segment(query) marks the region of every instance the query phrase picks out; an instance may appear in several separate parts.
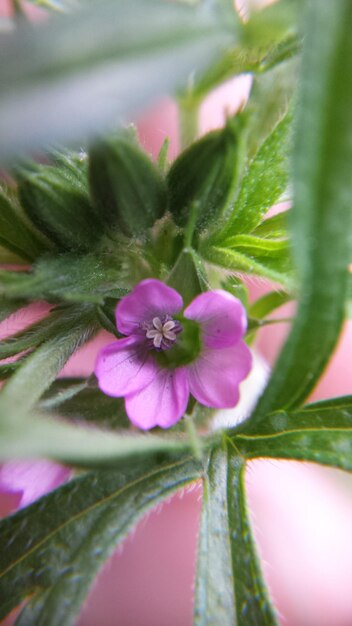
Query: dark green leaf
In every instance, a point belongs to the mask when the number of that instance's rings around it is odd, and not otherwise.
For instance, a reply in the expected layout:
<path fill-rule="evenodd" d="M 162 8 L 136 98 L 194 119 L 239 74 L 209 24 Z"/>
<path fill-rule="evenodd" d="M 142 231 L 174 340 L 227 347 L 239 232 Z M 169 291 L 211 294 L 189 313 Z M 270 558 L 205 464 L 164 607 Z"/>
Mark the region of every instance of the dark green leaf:
<path fill-rule="evenodd" d="M 94 135 L 111 122 L 129 117 L 139 108 L 185 84 L 190 75 L 201 71 L 221 53 L 229 42 L 234 42 L 235 16 L 229 24 L 227 11 L 223 10 L 222 3 L 194 6 L 181 3 L 156 0 L 102 0 L 98 2 L 82 2 L 78 11 L 66 16 L 52 16 L 48 22 L 35 27 L 28 25 L 1 39 L 0 52 L 1 62 L 0 75 L 1 92 L 0 103 L 0 158 L 4 160 L 25 149 L 55 141 L 71 142 L 90 133 Z"/>
<path fill-rule="evenodd" d="M 231 235 L 251 232 L 262 220 L 267 210 L 277 202 L 287 186 L 289 177 L 289 156 L 291 144 L 291 128 L 292 116 L 289 112 L 277 125 L 261 146 L 250 164 L 242 180 L 238 197 L 231 210 L 231 214 L 223 231 L 216 239 L 220 241 Z"/>
<path fill-rule="evenodd" d="M 332 466 L 351 471 L 352 467 L 352 396 L 347 396 L 309 405 L 299 411 L 280 411 L 267 415 L 256 430 L 256 434 L 250 435 L 242 434 L 234 435 L 233 440 L 237 450 L 247 458 L 264 457 L 303 460 Z"/>
<path fill-rule="evenodd" d="M 306 17 L 307 30 L 302 68 L 301 90 L 294 156 L 294 209 L 292 213 L 293 247 L 300 280 L 299 307 L 290 336 L 279 358 L 269 384 L 257 408 L 256 417 L 251 420 L 251 427 L 273 410 L 297 406 L 305 399 L 318 380 L 336 344 L 344 316 L 349 256 L 349 236 L 351 216 L 352 179 L 350 173 L 352 158 L 352 145 L 349 139 L 352 129 L 352 81 L 346 80 L 352 56 L 352 4 L 347 0 L 335 3 L 324 0 L 319 5 L 309 2 Z"/>
<path fill-rule="evenodd" d="M 140 235 L 165 213 L 167 202 L 165 184 L 160 174 L 148 156 L 131 140 L 120 137 L 115 137 L 96 144 L 89 153 L 89 176 L 92 195 L 95 205 L 95 210 L 107 228 L 131 236 Z"/>
<path fill-rule="evenodd" d="M 222 216 L 232 197 L 233 190 L 238 174 L 238 131 L 231 122 L 224 129 L 209 133 L 193 144 L 176 159 L 170 169 L 167 178 L 169 190 L 169 207 L 175 221 L 179 226 L 184 227 L 191 221 L 196 230 L 202 230 Z"/>
<path fill-rule="evenodd" d="M 6 319 L 24 306 L 25 303 L 20 301 L 13 302 L 9 300 L 8 302 L 5 298 L 1 298 L 0 305 L 0 322 L 1 322 Z"/>
<path fill-rule="evenodd" d="M 98 244 L 103 232 L 103 225 L 92 209 L 88 191 L 87 168 L 85 161 L 66 157 L 53 166 L 49 165 L 41 165 L 31 170 L 21 169 L 17 177 L 19 184 L 19 195 L 23 206 L 28 216 L 36 227 L 58 246 L 59 250 L 82 250 L 89 251 Z"/>
<path fill-rule="evenodd" d="M 195 611 L 195 626 L 205 626 L 220 624 L 224 626 L 273 626 L 277 624 L 262 578 L 249 523 L 244 491 L 244 465 L 240 457 L 235 455 L 230 443 L 226 443 L 223 450 L 218 450 L 212 454 L 203 488 L 203 507 L 199 543 L 199 549 L 197 573 Z"/>
<path fill-rule="evenodd" d="M 33 300 L 44 298 L 49 301 L 65 300 L 71 302 L 80 302 L 103 303 L 106 295 L 114 295 L 116 298 L 126 294 L 126 290 L 117 287 L 120 280 L 119 263 L 115 255 L 111 256 L 107 253 L 102 253 L 98 256 L 86 255 L 79 257 L 69 254 L 62 255 L 57 257 L 46 257 L 36 263 L 30 272 L 17 272 L 0 270 L 0 294 L 9 299 L 26 298 Z"/>
<path fill-rule="evenodd" d="M 63 325 L 61 318 L 63 312 L 59 309 L 53 312 L 46 318 L 29 326 L 24 330 L 14 334 L 1 341 L 0 346 L 0 359 L 4 359 L 15 355 L 30 348 L 36 347 L 49 338 L 55 336 L 56 332 L 61 332 Z"/>
<path fill-rule="evenodd" d="M 28 352 L 25 356 L 19 358 L 14 361 L 9 362 L 0 364 L 0 380 L 2 381 L 7 379 L 13 375 L 23 363 L 25 359 L 29 354 Z"/>
<path fill-rule="evenodd" d="M 0 188 L 0 244 L 17 255 L 22 259 L 29 261 L 33 260 L 48 248 L 27 224 L 16 199 L 14 195 L 7 194 L 4 189 Z"/>
<path fill-rule="evenodd" d="M 32 596 L 17 623 L 50 626 L 68 626 L 74 623 L 76 617 L 97 572 L 112 552 L 117 543 L 123 539 L 143 513 L 178 489 L 199 477 L 200 469 L 196 463 L 188 459 L 161 464 L 157 459 L 142 461 L 122 470 L 89 473 L 73 480 L 0 524 L 1 549 L 0 562 L 0 594 L 1 602 L 0 616 L 4 616 L 24 599 Z"/>
<path fill-rule="evenodd" d="M 124 400 L 121 398 L 113 398 L 106 395 L 88 381 L 77 379 L 67 379 L 63 378 L 56 381 L 51 387 L 47 395 L 39 404 L 39 408 L 60 416 L 78 421 L 84 421 L 93 422 L 101 426 L 107 426 L 113 428 L 124 428 L 131 425 L 127 417 L 124 406 Z"/>

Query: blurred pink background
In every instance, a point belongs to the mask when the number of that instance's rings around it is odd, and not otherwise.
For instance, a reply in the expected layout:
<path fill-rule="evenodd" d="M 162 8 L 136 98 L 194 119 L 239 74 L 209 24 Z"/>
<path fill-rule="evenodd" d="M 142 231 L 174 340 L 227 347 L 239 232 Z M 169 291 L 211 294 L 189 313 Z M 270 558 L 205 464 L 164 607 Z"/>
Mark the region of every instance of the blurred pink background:
<path fill-rule="evenodd" d="M 311 464 L 282 461 L 257 460 L 248 464 L 247 476 L 248 502 L 264 571 L 282 626 L 352 626 L 352 596 L 350 588 L 352 577 L 352 477 L 345 473 Z M 173 498 L 145 517 L 105 566 L 94 586 L 78 621 L 79 626 L 191 626 L 197 532 L 201 503 L 201 487 L 197 485 Z M 155 157 L 166 135 L 171 138 L 170 157 L 174 158 L 180 148 L 177 141 L 178 126 L 176 105 L 170 100 L 165 99 L 143 115 L 137 122 L 141 143 Z M 351 371 L 349 367 L 352 337 L 352 323 L 347 323 L 333 359 L 311 398 L 315 400 L 351 393 Z M 250 86 L 250 77 L 244 76 L 231 81 L 208 97 L 201 110 L 200 132 L 222 125 L 225 111 L 235 111 L 245 98 Z M 286 323 L 265 328 L 260 332 L 256 348 L 270 364 L 274 362 L 288 329 Z M 110 341 L 108 333 L 103 334 L 74 357 L 65 369 L 65 374 L 80 375 L 91 371 L 98 346 Z M 32 306 L 29 313 L 22 312 L 0 326 L 0 333 L 7 334 L 28 323 L 45 311 L 44 304 Z M 0 513 L 5 514 L 19 506 L 21 494 L 0 494 Z M 250 282 L 252 297 L 257 297 L 270 286 L 253 278 Z M 7 2 L 0 0 L 0 10 L 5 13 Z M 14 620 L 8 619 L 1 623 L 8 625 Z M 42 485 L 43 493 L 51 485 Z"/>

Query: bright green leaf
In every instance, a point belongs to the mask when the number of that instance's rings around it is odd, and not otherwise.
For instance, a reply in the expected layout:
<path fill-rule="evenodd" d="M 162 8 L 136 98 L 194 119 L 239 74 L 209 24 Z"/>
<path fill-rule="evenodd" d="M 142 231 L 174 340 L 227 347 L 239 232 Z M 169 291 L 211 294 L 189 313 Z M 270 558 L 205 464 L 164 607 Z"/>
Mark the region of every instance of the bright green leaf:
<path fill-rule="evenodd" d="M 255 257 L 246 255 L 241 252 L 223 247 L 217 246 L 208 246 L 204 245 L 201 249 L 201 256 L 207 261 L 225 269 L 240 273 L 261 276 L 283 285 L 288 289 L 293 289 L 294 285 L 293 277 L 287 273 L 289 259 L 286 249 L 275 257 L 265 256 L 261 256 Z"/>
<path fill-rule="evenodd" d="M 252 233 L 253 236 L 262 237 L 267 237 L 273 239 L 284 239 L 288 237 L 289 220 L 292 211 L 288 210 L 287 211 L 283 211 L 275 215 L 264 220 L 256 227 Z"/>
<path fill-rule="evenodd" d="M 231 209 L 231 213 L 223 230 L 217 237 L 217 241 L 223 241 L 227 236 L 251 232 L 262 220 L 267 210 L 277 202 L 287 186 L 289 178 L 289 156 L 291 145 L 291 131 L 292 117 L 291 113 L 287 113 L 263 143 L 249 165 L 240 184 L 240 189 L 238 197 Z"/>
<path fill-rule="evenodd" d="M 285 304 L 292 299 L 292 296 L 286 292 L 282 291 L 273 291 L 266 294 L 254 302 L 250 307 L 250 315 L 254 318 L 261 320 L 278 308 Z"/>

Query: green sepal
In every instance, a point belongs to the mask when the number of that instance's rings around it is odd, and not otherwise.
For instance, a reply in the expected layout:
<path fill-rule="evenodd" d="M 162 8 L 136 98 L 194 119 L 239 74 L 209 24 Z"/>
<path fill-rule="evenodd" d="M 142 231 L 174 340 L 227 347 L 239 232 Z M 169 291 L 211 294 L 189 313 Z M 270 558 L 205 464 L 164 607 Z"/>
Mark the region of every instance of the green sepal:
<path fill-rule="evenodd" d="M 31 170 L 23 166 L 18 172 L 17 177 L 19 184 L 19 194 L 22 205 L 26 213 L 35 226 L 51 240 L 55 243 L 59 250 L 65 251 L 70 250 L 75 251 L 80 250 L 89 251 L 96 246 L 103 233 L 102 223 L 93 211 L 89 197 L 87 178 L 87 169 L 85 160 L 61 158 L 61 160 L 57 159 L 57 165 L 39 165 Z"/>
<path fill-rule="evenodd" d="M 141 150 L 135 141 L 123 136 L 117 136 L 100 141 L 92 147 L 89 154 L 89 177 L 91 192 L 94 203 L 95 210 L 102 220 L 107 229 L 119 232 L 129 237 L 143 235 L 146 229 L 151 227 L 165 212 L 167 202 L 165 184 L 159 172 L 145 152 Z"/>
<path fill-rule="evenodd" d="M 232 120 L 224 129 L 209 133 L 193 144 L 178 157 L 170 168 L 167 178 L 169 193 L 169 208 L 177 225 L 183 228 L 192 221 L 196 231 L 202 231 L 209 225 L 215 222 L 222 216 L 228 205 L 237 178 L 238 162 L 238 132 L 236 126 Z"/>
<path fill-rule="evenodd" d="M 204 265 L 202 260 L 194 250 L 186 248 L 181 253 L 168 278 L 167 283 L 182 295 L 185 306 L 189 303 L 200 293 L 207 290 L 207 280 Z"/>

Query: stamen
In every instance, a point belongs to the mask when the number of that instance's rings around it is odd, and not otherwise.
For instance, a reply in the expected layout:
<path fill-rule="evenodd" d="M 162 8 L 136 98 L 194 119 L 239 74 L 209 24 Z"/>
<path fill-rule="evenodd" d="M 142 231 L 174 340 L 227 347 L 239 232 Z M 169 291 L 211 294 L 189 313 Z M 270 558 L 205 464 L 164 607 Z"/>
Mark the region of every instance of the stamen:
<path fill-rule="evenodd" d="M 154 317 L 151 323 L 143 325 L 146 331 L 146 338 L 152 340 L 152 346 L 158 350 L 171 348 L 177 338 L 177 334 L 182 331 L 182 326 L 178 321 L 172 320 L 169 316 L 165 316 L 164 322 L 158 317 Z"/>

